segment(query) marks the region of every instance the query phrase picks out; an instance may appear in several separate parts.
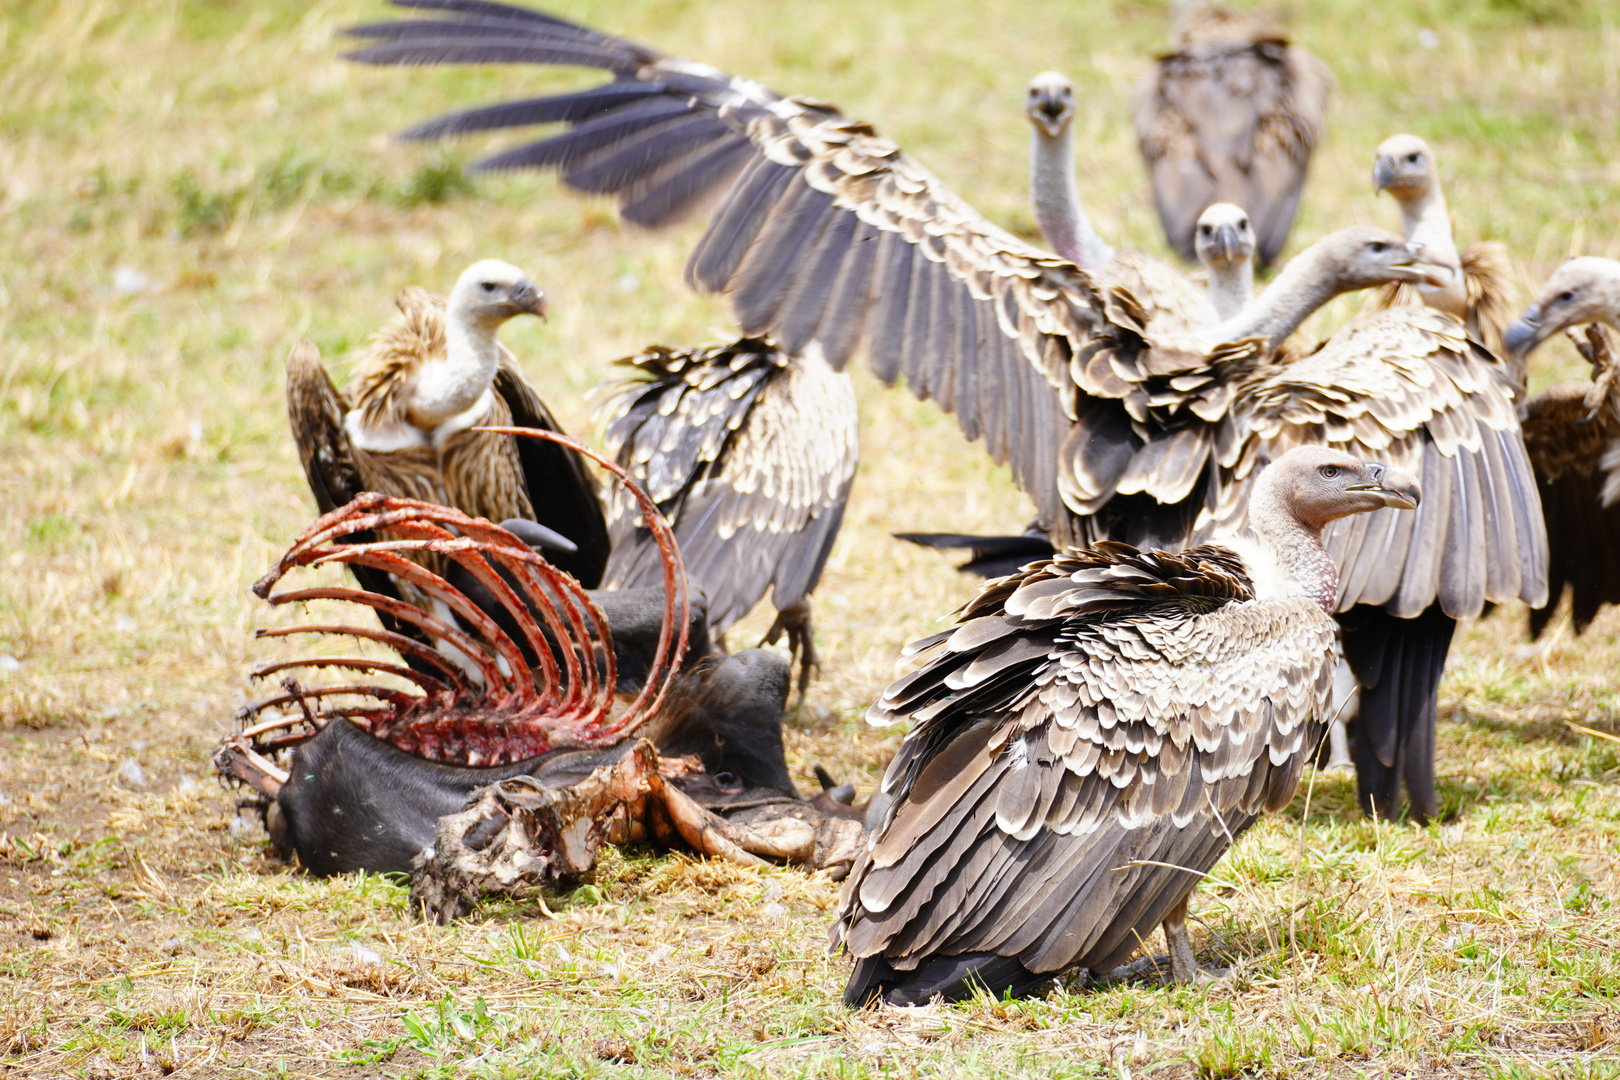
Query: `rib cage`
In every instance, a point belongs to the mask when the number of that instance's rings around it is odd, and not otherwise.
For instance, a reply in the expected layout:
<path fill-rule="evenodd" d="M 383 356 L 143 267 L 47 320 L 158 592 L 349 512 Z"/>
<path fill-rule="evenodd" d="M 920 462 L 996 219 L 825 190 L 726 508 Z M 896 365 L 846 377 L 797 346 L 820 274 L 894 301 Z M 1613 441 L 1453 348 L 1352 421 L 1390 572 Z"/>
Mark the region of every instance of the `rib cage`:
<path fill-rule="evenodd" d="M 335 720 L 352 722 L 403 750 L 431 760 L 467 765 L 492 765 L 528 758 L 558 747 L 604 746 L 626 738 L 663 704 L 687 644 L 689 598 L 684 569 L 671 532 L 649 497 L 619 467 L 578 442 L 550 432 L 505 428 L 498 433 L 551 440 L 592 458 L 623 481 L 645 515 L 664 561 L 665 609 L 662 630 L 646 682 L 637 698 L 615 711 L 615 662 L 607 620 L 579 583 L 500 527 L 446 507 L 368 492 L 312 523 L 253 589 L 273 606 L 327 599 L 367 607 L 423 632 L 433 645 L 390 630 L 337 622 L 315 622 L 258 630 L 257 638 L 278 638 L 309 633 L 377 642 L 415 662 L 408 665 L 359 656 L 309 657 L 275 661 L 255 668 L 255 679 L 323 668 L 361 675 L 385 674 L 406 681 L 410 690 L 358 680 L 305 687 L 288 676 L 281 693 L 249 705 L 238 714 L 238 732 L 224 741 L 215 757 L 222 771 L 246 779 L 251 772 L 285 778 L 272 759 Z M 395 574 L 472 629 L 380 592 L 338 585 L 274 590 L 290 573 L 335 562 Z M 522 631 L 521 645 L 442 577 L 407 556 L 429 552 L 461 567 L 489 589 Z M 345 543 L 346 538 L 379 532 L 397 539 Z M 265 718 L 269 709 L 295 711 Z"/>

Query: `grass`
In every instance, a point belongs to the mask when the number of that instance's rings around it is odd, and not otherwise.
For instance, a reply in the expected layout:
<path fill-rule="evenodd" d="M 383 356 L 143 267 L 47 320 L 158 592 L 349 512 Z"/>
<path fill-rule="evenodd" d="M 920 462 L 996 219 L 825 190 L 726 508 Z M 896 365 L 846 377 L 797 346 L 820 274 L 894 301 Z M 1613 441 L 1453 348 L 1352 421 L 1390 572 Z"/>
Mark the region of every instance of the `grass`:
<path fill-rule="evenodd" d="M 823 947 L 837 886 L 796 872 L 739 870 L 635 851 L 613 855 L 593 885 L 551 902 L 557 918 L 502 902 L 449 929 L 411 923 L 398 885 L 371 877 L 311 882 L 269 863 L 261 831 L 213 780 L 207 753 L 246 693 L 263 609 L 246 590 L 311 513 L 281 407 L 282 358 L 299 335 L 313 339 L 340 377 L 404 284 L 444 288 L 476 257 L 515 260 L 550 294 L 552 322 L 511 326 L 504 336 L 566 424 L 590 432 L 588 392 L 611 360 L 648 344 L 726 339 L 725 306 L 684 292 L 679 271 L 697 227 L 650 239 L 540 176 L 465 177 L 461 166 L 492 145 L 402 145 L 383 134 L 448 109 L 580 79 L 531 71 L 369 70 L 340 63 L 339 28 L 388 15 L 372 0 L 56 4 L 10 4 L 0 32 L 0 462 L 0 666 L 0 1075 L 607 1076 L 1620 1076 L 1620 744 L 1569 727 L 1615 732 L 1620 616 L 1607 612 L 1578 640 L 1561 621 L 1544 649 L 1522 652 L 1522 613 L 1507 607 L 1460 632 L 1442 698 L 1439 765 L 1446 820 L 1426 828 L 1360 820 L 1349 781 L 1331 777 L 1244 839 L 1194 901 L 1196 947 L 1237 972 L 1214 987 L 1065 986 L 1037 1000 L 847 1014 L 837 1002 L 848 965 Z M 1620 254 L 1620 29 L 1609 7 L 1566 0 L 1407 0 L 1375 5 L 1280 4 L 1301 39 L 1334 66 L 1340 85 L 1292 246 L 1352 221 L 1395 222 L 1366 181 L 1373 146 L 1396 130 L 1418 130 L 1436 145 L 1460 238 L 1506 241 L 1528 292 L 1567 253 Z M 1162 252 L 1126 121 L 1129 89 L 1165 36 L 1164 9 L 1140 2 L 696 4 L 592 0 L 565 13 L 871 118 L 997 221 L 1028 235 L 1022 86 L 1039 69 L 1064 68 L 1079 87 L 1083 190 L 1098 226 L 1123 242 Z M 940 560 L 887 539 L 890 529 L 1002 529 L 1027 519 L 1028 504 L 944 416 L 862 379 L 864 463 L 816 604 L 826 672 L 788 732 L 790 762 L 804 785 L 817 761 L 869 791 L 900 737 L 860 723 L 903 643 L 930 631 L 973 590 Z M 1538 356 L 1537 385 L 1580 370 L 1561 343 Z"/>

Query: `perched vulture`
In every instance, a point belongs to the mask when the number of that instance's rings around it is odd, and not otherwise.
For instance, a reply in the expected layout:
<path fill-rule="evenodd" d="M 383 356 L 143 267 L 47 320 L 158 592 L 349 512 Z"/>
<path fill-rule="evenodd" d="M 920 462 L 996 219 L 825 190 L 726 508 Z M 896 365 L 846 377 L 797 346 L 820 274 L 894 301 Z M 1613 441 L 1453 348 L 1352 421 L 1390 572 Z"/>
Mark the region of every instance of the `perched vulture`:
<path fill-rule="evenodd" d="M 933 653 L 922 668 L 892 684 L 867 714 L 877 724 L 907 719 L 912 725 L 882 784 L 892 802 L 845 885 L 832 939 L 857 957 L 844 1002 L 856 1008 L 876 997 L 901 1005 L 966 996 L 979 984 L 993 995 L 1024 993 L 1070 967 L 1105 972 L 1126 960 L 1162 923 L 1176 980 L 1188 981 L 1199 973 L 1185 924 L 1189 896 L 1200 879 L 1261 813 L 1285 807 L 1324 732 L 1335 656 L 1337 572 L 1321 533 L 1335 519 L 1383 508 L 1413 508 L 1420 498 L 1417 482 L 1405 472 L 1324 447 L 1300 447 L 1285 453 L 1263 471 L 1253 488 L 1246 535 L 1169 554 L 1111 542 L 1070 551 L 991 583 L 964 609 L 959 627 L 914 644 L 908 651 Z"/>
<path fill-rule="evenodd" d="M 1052 251 L 1088 272 L 1102 289 L 1124 289 L 1140 307 L 1152 327 L 1163 333 L 1195 333 L 1217 322 L 1203 293 L 1178 270 L 1134 249 L 1114 250 L 1096 234 L 1081 204 L 1075 174 L 1074 133 L 1075 100 L 1072 83 L 1060 73 L 1047 72 L 1035 77 L 1028 86 L 1026 114 L 1032 125 L 1031 198 L 1038 225 Z"/>
<path fill-rule="evenodd" d="M 424 289 L 409 286 L 396 297 L 397 315 L 374 337 L 346 396 L 335 387 L 311 342 L 299 341 L 287 359 L 287 406 L 294 439 L 319 510 L 327 514 L 366 490 L 454 507 L 491 521 L 528 518 L 560 534 L 574 551 L 555 544 L 548 552 L 554 563 L 591 588 L 599 583 L 608 551 L 608 535 L 594 483 L 582 460 L 572 451 L 550 442 L 471 431 L 472 427 L 513 425 L 560 432 L 560 426 L 523 378 L 512 355 L 495 338 L 500 325 L 518 313 L 545 314 L 544 299 L 515 266 L 485 259 L 461 274 L 447 301 Z M 354 566 L 365 587 L 382 593 L 387 588 L 376 570 Z M 419 552 L 418 561 L 443 569 L 436 555 Z"/>
<path fill-rule="evenodd" d="M 768 591 L 779 614 L 765 641 L 773 644 L 784 633 L 799 664 L 801 693 L 817 663 L 810 626 L 809 593 L 815 588 L 841 523 L 859 455 L 856 406 L 851 380 L 818 357 L 790 357 L 765 340 L 745 338 L 729 345 L 681 351 L 656 346 L 619 362 L 641 376 L 626 382 L 604 406 L 608 451 L 646 488 L 674 529 L 688 574 L 705 587 L 710 629 L 719 634 L 746 615 Z M 661 585 L 663 564 L 632 499 L 622 490 L 609 500 L 608 513 L 613 545 L 603 580 L 613 588 Z"/>
<path fill-rule="evenodd" d="M 1512 272 L 1506 248 L 1498 242 L 1478 242 L 1459 253 L 1454 240 L 1446 201 L 1442 192 L 1435 157 L 1426 143 L 1415 135 L 1399 134 L 1384 141 L 1378 148 L 1373 174 L 1375 190 L 1391 192 L 1401 210 L 1401 232 L 1408 240 L 1424 244 L 1425 254 L 1451 270 L 1445 282 L 1438 286 L 1393 284 L 1380 288 L 1370 301 L 1374 310 L 1405 303 L 1422 303 L 1463 319 L 1470 334 L 1500 356 L 1502 352 L 1502 333 L 1513 311 Z"/>
<path fill-rule="evenodd" d="M 759 84 L 528 10 L 473 0 L 404 0 L 402 6 L 443 9 L 445 16 L 378 24 L 351 31 L 372 42 L 351 56 L 368 63 L 523 62 L 597 67 L 615 74 L 608 85 L 456 114 L 412 129 L 418 138 L 560 121 L 568 130 L 494 155 L 479 168 L 552 167 L 575 189 L 616 197 L 626 219 L 653 227 L 712 206 L 710 224 L 686 268 L 694 287 L 728 295 L 745 333 L 770 336 L 788 354 L 823 357 L 836 371 L 860 353 L 886 383 L 904 375 L 913 394 L 935 400 L 1014 475 L 1057 544 L 1115 539 L 1141 547 L 1179 548 L 1240 525 L 1256 470 L 1294 444 L 1329 444 L 1361 458 L 1385 458 L 1421 477 L 1431 497 L 1417 515 L 1373 514 L 1330 527 L 1327 542 L 1344 568 L 1338 608 L 1391 644 L 1366 670 L 1395 669 L 1393 701 L 1431 735 L 1435 681 L 1454 617 L 1476 615 L 1486 600 L 1544 599 L 1546 539 L 1507 378 L 1498 359 L 1466 340 L 1461 324 L 1441 313 L 1406 307 L 1355 321 L 1309 358 L 1291 362 L 1280 346 L 1310 313 L 1338 292 L 1394 281 L 1436 281 L 1419 247 L 1385 231 L 1358 226 L 1326 237 L 1296 258 L 1239 314 L 1195 335 L 1164 332 L 1126 289 L 1104 289 L 1074 263 L 1033 247 L 990 223 L 890 141 L 824 103 L 778 95 Z M 1432 758 L 1411 738 L 1389 751 L 1410 786 L 1416 816 L 1433 813 Z M 1387 816 L 1399 807 L 1382 787 L 1363 799 Z M 1416 618 L 1437 608 L 1437 626 Z"/>
<path fill-rule="evenodd" d="M 1522 367 L 1535 347 L 1560 330 L 1588 323 L 1588 343 L 1576 345 L 1595 369 L 1593 382 L 1563 382 L 1534 395 L 1524 404 L 1524 436 L 1540 489 L 1550 543 L 1548 600 L 1530 613 L 1531 635 L 1540 637 L 1568 584 L 1571 594 L 1573 631 L 1581 633 L 1604 604 L 1620 603 L 1620 399 L 1612 345 L 1600 326 L 1620 329 L 1620 262 L 1596 256 L 1570 260 L 1553 273 L 1538 297 L 1504 333 L 1504 345 Z"/>
<path fill-rule="evenodd" d="M 1281 30 L 1263 16 L 1210 5 L 1197 7 L 1178 28 L 1175 50 L 1157 58 L 1155 71 L 1138 86 L 1134 111 L 1139 147 L 1150 176 L 1167 241 L 1188 259 L 1195 257 L 1194 228 L 1200 213 L 1214 202 L 1230 202 L 1253 213 L 1261 263 L 1268 266 L 1282 251 L 1292 224 L 1311 155 L 1322 133 L 1323 112 L 1332 77 L 1323 64 L 1302 48 L 1291 45 Z"/>

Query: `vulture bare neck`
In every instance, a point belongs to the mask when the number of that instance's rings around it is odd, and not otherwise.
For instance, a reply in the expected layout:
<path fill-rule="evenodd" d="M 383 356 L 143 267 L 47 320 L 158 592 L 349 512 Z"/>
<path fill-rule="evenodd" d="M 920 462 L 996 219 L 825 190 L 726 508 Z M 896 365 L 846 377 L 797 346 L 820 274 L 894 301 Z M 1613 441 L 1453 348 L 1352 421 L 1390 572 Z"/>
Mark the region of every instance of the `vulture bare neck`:
<path fill-rule="evenodd" d="M 500 351 L 496 334 L 497 327 L 474 321 L 457 312 L 450 312 L 445 327 L 445 350 L 443 356 L 425 360 L 413 375 L 407 407 L 410 420 L 419 427 L 430 430 L 472 408 L 489 390 L 499 363 Z"/>
<path fill-rule="evenodd" d="M 1332 269 L 1329 252 L 1308 249 L 1285 265 L 1275 280 L 1235 317 L 1224 319 L 1210 335 L 1214 343 L 1237 341 L 1252 337 L 1262 337 L 1273 347 L 1281 344 L 1312 314 L 1343 290 Z"/>
<path fill-rule="evenodd" d="M 1299 518 L 1272 483 L 1258 483 L 1250 508 L 1250 530 L 1255 550 L 1240 551 L 1249 567 L 1257 596 L 1262 599 L 1307 598 L 1319 605 L 1325 613 L 1332 615 L 1338 599 L 1338 571 L 1324 545 L 1320 526 L 1315 527 Z"/>
<path fill-rule="evenodd" d="M 1254 298 L 1253 269 L 1253 259 L 1244 259 L 1224 266 L 1208 265 L 1207 295 L 1217 319 L 1224 323 L 1237 317 Z"/>
<path fill-rule="evenodd" d="M 1055 138 L 1033 124 L 1031 195 L 1037 222 L 1053 252 L 1094 274 L 1113 257 L 1114 252 L 1094 231 L 1081 205 L 1074 170 L 1073 128 L 1070 123 Z"/>
<path fill-rule="evenodd" d="M 1447 205 L 1437 177 L 1431 176 L 1429 188 L 1422 197 L 1400 203 L 1402 235 L 1406 240 L 1423 244 L 1426 258 L 1441 260 L 1451 269 L 1450 282 L 1444 286 L 1414 285 L 1415 289 L 1427 305 L 1466 320 L 1468 316 L 1468 291 L 1454 239 Z"/>

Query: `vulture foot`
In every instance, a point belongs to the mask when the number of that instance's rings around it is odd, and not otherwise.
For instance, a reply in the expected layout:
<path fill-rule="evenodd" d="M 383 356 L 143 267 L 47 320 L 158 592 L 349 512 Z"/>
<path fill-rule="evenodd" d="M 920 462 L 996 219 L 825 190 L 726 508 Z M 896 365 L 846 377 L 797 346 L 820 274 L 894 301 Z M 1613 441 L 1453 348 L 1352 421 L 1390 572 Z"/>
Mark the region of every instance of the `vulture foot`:
<path fill-rule="evenodd" d="M 1169 953 L 1169 964 L 1172 981 L 1179 984 L 1208 984 L 1228 978 L 1232 973 L 1231 969 L 1215 966 L 1204 968 L 1197 962 L 1186 925 L 1187 897 L 1169 912 L 1162 926 Z"/>
<path fill-rule="evenodd" d="M 800 670 L 796 685 L 801 701 L 812 678 L 820 673 L 820 661 L 814 645 L 809 601 L 801 601 L 779 611 L 776 618 L 760 645 L 774 645 L 785 636 L 792 659 Z"/>
<path fill-rule="evenodd" d="M 1344 721 L 1335 719 L 1330 725 L 1328 734 L 1329 752 L 1328 758 L 1323 767 L 1324 772 L 1339 775 L 1353 775 L 1355 766 L 1350 753 L 1347 729 Z"/>

